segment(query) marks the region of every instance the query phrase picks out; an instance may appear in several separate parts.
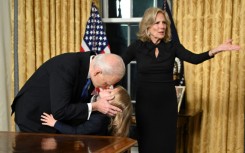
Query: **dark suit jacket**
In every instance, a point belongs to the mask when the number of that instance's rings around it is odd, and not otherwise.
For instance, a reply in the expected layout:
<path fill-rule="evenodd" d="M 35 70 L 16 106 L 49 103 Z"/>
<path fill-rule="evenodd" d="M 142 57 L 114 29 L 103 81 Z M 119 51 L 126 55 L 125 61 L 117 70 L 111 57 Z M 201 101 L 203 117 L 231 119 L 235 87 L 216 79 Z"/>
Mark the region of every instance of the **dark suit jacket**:
<path fill-rule="evenodd" d="M 77 52 L 75 53 L 68 53 L 62 54 L 52 58 L 46 62 L 36 70 L 36 72 L 32 75 L 19 92 L 15 98 L 12 105 L 12 113 L 16 112 L 15 113 L 15 121 L 18 125 L 22 131 L 29 132 L 46 132 L 53 133 L 57 132 L 55 129 L 50 127 L 41 125 L 40 117 L 43 112 L 51 114 L 52 113 L 55 119 L 63 121 L 71 125 L 77 125 L 86 120 L 88 116 L 88 108 L 87 103 L 89 102 L 90 96 L 86 99 L 81 99 L 81 95 L 83 87 L 86 83 L 90 62 L 90 56 L 94 52 Z M 89 91 L 93 90 L 93 86 Z"/>

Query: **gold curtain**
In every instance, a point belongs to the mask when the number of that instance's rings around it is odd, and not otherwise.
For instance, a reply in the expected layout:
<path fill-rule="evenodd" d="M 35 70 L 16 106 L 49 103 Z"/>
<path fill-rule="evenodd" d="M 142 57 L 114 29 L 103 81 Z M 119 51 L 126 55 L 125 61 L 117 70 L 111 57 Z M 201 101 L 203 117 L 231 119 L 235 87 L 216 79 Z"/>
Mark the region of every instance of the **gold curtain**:
<path fill-rule="evenodd" d="M 47 60 L 54 56 L 58 55 L 62 53 L 71 52 L 76 52 L 80 51 L 81 41 L 84 34 L 87 21 L 90 15 L 90 11 L 92 2 L 94 2 L 97 7 L 99 7 L 99 0 L 40 0 L 18 0 L 18 58 L 19 80 L 19 87 L 20 89 L 27 80 L 39 66 Z M 12 0 L 11 12 L 12 14 L 12 25 L 14 25 L 14 0 Z M 11 123 L 11 130 L 14 131 L 15 125 L 12 118 Z M 14 78 L 12 78 L 12 84 L 14 84 Z M 12 46 L 16 42 L 12 41 Z M 15 74 L 12 70 L 12 76 Z M 12 27 L 12 31 L 14 31 L 13 26 Z M 14 32 L 12 38 L 13 41 Z M 13 88 L 12 92 L 13 94 L 14 90 Z"/>
<path fill-rule="evenodd" d="M 189 153 L 244 153 L 244 119 L 245 85 L 245 0 L 204 0 L 177 0 L 173 2 L 173 16 L 181 43 L 188 49 L 196 53 L 200 53 L 211 49 L 222 43 L 229 38 L 233 38 L 233 43 L 241 45 L 241 50 L 237 52 L 224 52 L 217 54 L 214 58 L 199 65 L 193 65 L 188 63 L 184 63 L 185 76 L 186 82 L 186 108 L 188 111 L 203 109 L 201 121 L 192 118 L 188 125 L 188 136 L 187 149 Z"/>

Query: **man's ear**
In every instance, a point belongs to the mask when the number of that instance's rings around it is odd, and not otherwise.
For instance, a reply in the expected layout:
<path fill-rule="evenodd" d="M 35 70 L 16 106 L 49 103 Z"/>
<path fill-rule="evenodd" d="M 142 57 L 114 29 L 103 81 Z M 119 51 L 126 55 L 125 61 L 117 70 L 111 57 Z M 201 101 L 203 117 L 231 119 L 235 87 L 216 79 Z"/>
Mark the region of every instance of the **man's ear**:
<path fill-rule="evenodd" d="M 103 72 L 102 71 L 100 68 L 96 68 L 93 73 L 92 75 L 95 76 Z"/>

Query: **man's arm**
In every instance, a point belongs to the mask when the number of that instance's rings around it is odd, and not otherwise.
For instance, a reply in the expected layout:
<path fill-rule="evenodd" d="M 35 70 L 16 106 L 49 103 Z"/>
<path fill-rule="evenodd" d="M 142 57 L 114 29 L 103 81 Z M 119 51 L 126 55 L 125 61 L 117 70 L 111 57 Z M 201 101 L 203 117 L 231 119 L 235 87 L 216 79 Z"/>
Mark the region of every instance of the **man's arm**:
<path fill-rule="evenodd" d="M 80 102 L 80 97 L 82 90 L 82 87 L 80 92 L 79 90 L 80 85 L 78 87 L 79 82 L 75 75 L 67 70 L 63 71 L 59 69 L 57 69 L 50 74 L 50 92 L 51 108 L 51 112 L 56 119 L 61 120 L 69 120 L 78 119 L 83 121 L 87 120 L 88 114 L 88 107 L 86 102 Z M 86 83 L 84 80 L 84 84 Z"/>

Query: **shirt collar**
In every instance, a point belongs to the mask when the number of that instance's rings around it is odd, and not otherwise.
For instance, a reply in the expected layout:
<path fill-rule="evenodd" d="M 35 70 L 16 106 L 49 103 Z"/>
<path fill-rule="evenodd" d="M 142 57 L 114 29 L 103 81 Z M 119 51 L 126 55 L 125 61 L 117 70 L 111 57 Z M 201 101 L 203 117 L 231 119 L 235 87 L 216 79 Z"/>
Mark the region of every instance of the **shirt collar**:
<path fill-rule="evenodd" d="M 90 65 L 92 61 L 95 56 L 96 55 L 91 55 L 90 58 Z M 89 73 L 88 74 L 87 79 L 90 79 L 91 77 Z"/>

